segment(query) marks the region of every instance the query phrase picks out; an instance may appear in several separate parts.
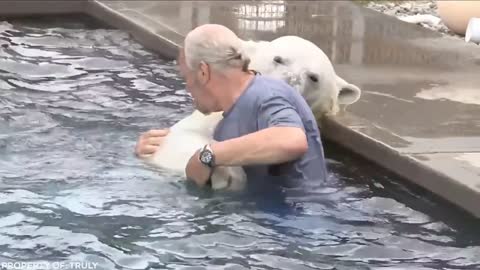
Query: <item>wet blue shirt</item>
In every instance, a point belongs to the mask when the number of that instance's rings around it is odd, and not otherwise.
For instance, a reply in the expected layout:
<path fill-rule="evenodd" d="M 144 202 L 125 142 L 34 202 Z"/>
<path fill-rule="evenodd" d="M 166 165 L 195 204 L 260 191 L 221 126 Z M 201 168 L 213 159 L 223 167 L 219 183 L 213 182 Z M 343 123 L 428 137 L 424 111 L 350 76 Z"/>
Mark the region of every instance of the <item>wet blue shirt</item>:
<path fill-rule="evenodd" d="M 252 133 L 269 127 L 280 126 L 300 127 L 306 132 L 308 141 L 308 152 L 298 159 L 284 164 L 244 166 L 248 179 L 249 185 L 278 184 L 289 186 L 295 186 L 305 181 L 324 181 L 327 174 L 323 148 L 319 129 L 315 118 L 310 108 L 302 96 L 293 88 L 284 81 L 271 78 L 257 74 L 248 87 L 228 112 L 224 112 L 224 117 L 215 130 L 214 139 L 218 141 L 222 141 Z"/>

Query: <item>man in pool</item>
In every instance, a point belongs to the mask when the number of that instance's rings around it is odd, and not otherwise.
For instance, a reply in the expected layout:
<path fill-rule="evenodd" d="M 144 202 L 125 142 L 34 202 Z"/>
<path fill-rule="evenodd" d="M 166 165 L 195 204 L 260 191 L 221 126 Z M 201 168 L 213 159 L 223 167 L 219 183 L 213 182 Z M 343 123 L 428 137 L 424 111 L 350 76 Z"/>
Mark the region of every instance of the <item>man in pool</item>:
<path fill-rule="evenodd" d="M 197 27 L 185 37 L 184 45 L 179 54 L 180 73 L 185 78 L 187 91 L 192 95 L 196 109 L 203 113 L 224 111 L 224 118 L 215 129 L 214 138 L 215 142 L 200 149 L 191 157 L 186 167 L 186 177 L 201 187 L 206 185 L 215 166 L 243 166 L 246 173 L 249 185 L 268 184 L 283 184 L 290 185 L 307 180 L 322 181 L 327 177 L 323 148 L 317 123 L 311 110 L 302 96 L 293 88 L 284 81 L 267 77 L 248 70 L 249 59 L 242 54 L 241 41 L 233 32 L 224 26 L 213 24 L 208 24 Z M 160 143 L 169 130 L 150 130 L 140 136 L 135 150 L 137 155 L 145 155 L 152 154 Z"/>

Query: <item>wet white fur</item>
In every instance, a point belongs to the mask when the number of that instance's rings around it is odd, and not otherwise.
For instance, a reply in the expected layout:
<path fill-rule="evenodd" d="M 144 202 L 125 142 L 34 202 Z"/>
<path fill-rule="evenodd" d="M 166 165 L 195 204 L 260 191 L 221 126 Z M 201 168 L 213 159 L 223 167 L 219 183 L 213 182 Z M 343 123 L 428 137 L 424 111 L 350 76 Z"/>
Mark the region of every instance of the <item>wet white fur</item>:
<path fill-rule="evenodd" d="M 330 60 L 320 48 L 308 40 L 295 36 L 284 36 L 271 41 L 244 41 L 244 52 L 251 60 L 249 68 L 257 71 L 266 76 L 271 76 L 285 81 L 291 85 L 304 96 L 317 118 L 325 114 L 336 114 L 339 110 L 339 106 L 352 104 L 360 98 L 361 90 L 356 86 L 347 82 L 336 74 Z M 213 141 L 213 130 L 222 118 L 221 112 L 205 115 L 198 111 L 194 112 L 171 127 L 166 139 L 154 154 L 145 160 L 152 165 L 177 172 L 184 175 L 186 164 L 195 151 L 204 145 Z M 242 167 L 217 167 L 212 176 L 212 189 L 242 190 L 245 186 L 247 179 Z M 311 77 L 317 77 L 317 82 L 312 81 Z M 281 58 L 281 63 L 275 62 Z"/>

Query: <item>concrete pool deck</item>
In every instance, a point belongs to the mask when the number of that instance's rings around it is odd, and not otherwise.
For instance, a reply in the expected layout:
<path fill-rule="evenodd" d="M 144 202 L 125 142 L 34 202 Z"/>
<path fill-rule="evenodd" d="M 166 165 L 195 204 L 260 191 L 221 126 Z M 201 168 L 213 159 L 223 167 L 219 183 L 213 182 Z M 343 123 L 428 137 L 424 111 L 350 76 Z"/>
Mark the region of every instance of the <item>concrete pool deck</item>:
<path fill-rule="evenodd" d="M 39 7 L 43 1 L 21 1 L 23 10 L 9 8 L 10 13 L 29 13 L 27 9 L 36 9 L 34 13 L 84 12 L 113 26 L 131 32 L 135 38 L 145 46 L 166 57 L 175 57 L 177 48 L 186 33 L 196 26 L 205 23 L 220 23 L 229 27 L 242 38 L 270 40 L 281 35 L 292 34 L 306 38 L 316 43 L 331 59 L 338 74 L 350 82 L 362 87 L 363 95 L 359 101 L 337 116 L 323 119 L 323 135 L 330 140 L 334 141 L 440 196 L 480 218 L 480 126 L 480 47 L 457 40 L 443 37 L 438 33 L 406 23 L 360 6 L 348 1 L 335 2 L 319 1 L 263 1 L 80 1 L 50 1 L 50 8 Z M 0 14 L 9 12 L 5 7 L 15 1 L 0 1 Z"/>

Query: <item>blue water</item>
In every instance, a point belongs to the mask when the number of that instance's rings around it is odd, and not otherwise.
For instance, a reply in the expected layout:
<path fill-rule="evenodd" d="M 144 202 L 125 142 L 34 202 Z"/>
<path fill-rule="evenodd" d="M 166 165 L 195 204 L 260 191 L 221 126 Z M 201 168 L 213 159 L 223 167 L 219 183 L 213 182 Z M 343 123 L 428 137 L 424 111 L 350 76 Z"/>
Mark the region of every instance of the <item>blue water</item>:
<path fill-rule="evenodd" d="M 123 31 L 108 29 L 97 29 L 79 21 L 47 21 L 37 20 L 0 21 L 0 270 L 8 262 L 77 262 L 98 263 L 95 269 L 389 269 L 480 269 L 480 237 L 478 233 L 479 222 L 422 192 L 400 185 L 401 181 L 376 167 L 332 145 L 326 144 L 332 181 L 325 187 L 257 198 L 241 198 L 204 192 L 187 185 L 184 181 L 164 175 L 145 166 L 132 155 L 139 134 L 151 128 L 167 127 L 191 112 L 191 102 L 177 73 L 175 65 L 146 50 Z"/>

